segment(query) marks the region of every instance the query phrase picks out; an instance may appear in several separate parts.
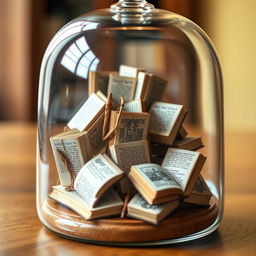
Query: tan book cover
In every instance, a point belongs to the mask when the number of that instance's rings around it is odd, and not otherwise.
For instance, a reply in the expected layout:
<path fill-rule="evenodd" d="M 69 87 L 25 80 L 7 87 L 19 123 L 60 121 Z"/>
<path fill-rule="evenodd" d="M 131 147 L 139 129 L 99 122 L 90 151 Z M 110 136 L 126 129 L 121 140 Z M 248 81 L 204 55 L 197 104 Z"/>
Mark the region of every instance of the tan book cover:
<path fill-rule="evenodd" d="M 124 172 L 104 153 L 100 153 L 85 164 L 81 169 L 76 177 L 74 184 L 74 188 L 77 193 L 83 198 L 88 201 L 88 204 L 93 208 L 97 202 L 104 193 L 118 181 L 124 176 Z"/>
<path fill-rule="evenodd" d="M 76 129 L 72 129 L 66 132 L 61 133 L 54 136 L 50 137 L 50 140 L 57 169 L 61 185 L 63 186 L 67 186 L 71 185 L 71 179 L 69 171 L 66 166 L 62 163 L 61 157 L 57 151 L 61 151 L 66 157 L 68 164 L 70 168 L 74 174 L 76 176 L 84 164 L 88 161 L 94 156 L 104 151 L 106 146 L 106 142 L 102 140 L 102 134 L 104 118 L 104 113 L 102 113 L 100 117 L 94 122 L 88 130 L 81 132 Z"/>
<path fill-rule="evenodd" d="M 105 96 L 107 96 L 108 90 L 108 86 L 110 74 L 118 74 L 118 72 L 112 71 L 90 71 L 89 73 L 88 90 L 88 94 L 90 95 L 93 93 L 95 93 L 100 90 Z"/>
<path fill-rule="evenodd" d="M 156 101 L 161 101 L 162 98 L 167 86 L 168 82 L 165 80 L 157 76 L 147 73 L 143 72 L 139 72 L 138 75 L 137 82 L 134 99 L 140 99 L 140 98 L 144 101 L 147 108 L 148 108 Z"/>

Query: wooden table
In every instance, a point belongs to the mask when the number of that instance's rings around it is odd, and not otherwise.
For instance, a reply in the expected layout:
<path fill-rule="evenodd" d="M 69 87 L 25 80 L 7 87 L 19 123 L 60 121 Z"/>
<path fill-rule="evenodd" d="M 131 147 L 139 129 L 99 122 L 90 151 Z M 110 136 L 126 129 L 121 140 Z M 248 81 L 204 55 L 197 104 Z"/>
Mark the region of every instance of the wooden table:
<path fill-rule="evenodd" d="M 256 175 L 256 132 L 246 133 L 230 132 L 226 134 L 226 184 L 225 211 L 224 218 L 218 230 L 206 238 L 189 243 L 155 248 L 124 248 L 90 245 L 64 239 L 59 237 L 45 228 L 38 219 L 35 207 L 35 153 L 36 129 L 34 124 L 22 123 L 0 123 L 0 241 L 0 255 L 6 256 L 15 255 L 59 255 L 63 256 L 84 255 L 88 256 L 95 255 L 139 255 L 143 254 L 150 255 L 222 255 L 241 255 L 245 256 L 256 255 L 256 189 L 255 185 Z"/>

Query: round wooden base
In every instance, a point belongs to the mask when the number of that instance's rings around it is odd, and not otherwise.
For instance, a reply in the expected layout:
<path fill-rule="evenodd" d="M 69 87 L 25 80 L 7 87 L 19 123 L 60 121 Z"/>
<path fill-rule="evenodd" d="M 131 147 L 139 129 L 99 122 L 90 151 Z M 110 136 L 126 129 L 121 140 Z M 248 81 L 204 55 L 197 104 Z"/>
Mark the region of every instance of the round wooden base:
<path fill-rule="evenodd" d="M 199 232 L 207 228 L 213 224 L 217 217 L 218 213 L 218 208 L 215 204 L 210 207 L 185 207 L 183 206 L 177 209 L 158 225 L 154 225 L 148 224 L 142 221 L 128 218 L 109 218 L 87 221 L 74 212 L 51 199 L 49 197 L 44 204 L 43 209 L 43 216 L 45 225 L 55 232 L 68 237 L 83 240 L 91 240 L 101 242 L 146 242 L 162 240 L 179 238 Z"/>

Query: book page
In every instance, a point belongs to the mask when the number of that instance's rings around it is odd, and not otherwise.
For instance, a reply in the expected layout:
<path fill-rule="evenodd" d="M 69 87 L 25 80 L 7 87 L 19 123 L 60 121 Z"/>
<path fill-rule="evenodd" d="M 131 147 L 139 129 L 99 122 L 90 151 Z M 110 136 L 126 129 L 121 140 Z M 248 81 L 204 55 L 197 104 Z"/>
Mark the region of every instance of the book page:
<path fill-rule="evenodd" d="M 149 185 L 156 191 L 157 191 L 170 188 L 176 188 L 180 189 L 179 185 L 175 182 L 175 180 L 168 176 L 162 169 L 159 165 L 151 163 L 147 163 L 149 164 L 144 164 L 132 166 L 133 170 L 139 173 L 139 174 L 147 183 Z"/>
<path fill-rule="evenodd" d="M 148 146 L 148 144 L 146 140 L 142 140 L 144 141 L 139 141 L 120 144 L 118 145 L 114 145 L 110 146 L 111 158 L 113 154 L 115 160 L 116 158 L 116 162 L 121 169 L 122 169 L 127 175 L 130 170 L 131 166 L 134 165 L 145 163 L 149 163 L 150 161 Z"/>
<path fill-rule="evenodd" d="M 142 93 L 144 84 L 146 73 L 142 72 L 140 72 L 138 73 L 137 82 L 136 89 L 134 97 L 135 100 L 139 99 L 143 96 L 141 95 Z"/>
<path fill-rule="evenodd" d="M 164 159 L 161 167 L 171 176 L 172 176 L 182 189 L 184 191 L 189 180 L 191 174 L 198 158 L 200 154 L 199 152 L 190 151 L 186 150 L 171 148 L 169 148 Z"/>
<path fill-rule="evenodd" d="M 143 112 L 143 108 L 141 100 L 136 100 L 129 102 L 125 103 L 124 108 L 123 110 L 129 112 Z"/>
<path fill-rule="evenodd" d="M 115 144 L 144 140 L 148 137 L 147 136 L 149 120 L 149 115 L 146 113 L 122 113 L 119 121 L 119 125 L 116 132 L 116 136 L 117 138 Z"/>
<path fill-rule="evenodd" d="M 110 159 L 107 160 L 103 154 L 99 154 L 92 159 L 84 165 L 78 174 L 75 180 L 74 186 L 75 190 L 79 193 L 82 198 L 87 198 L 89 201 L 89 205 L 93 206 L 97 200 L 98 193 L 105 184 L 113 178 L 120 175 L 122 172 L 113 162 L 113 166 L 110 162 Z"/>
<path fill-rule="evenodd" d="M 64 153 L 68 160 L 70 165 L 70 167 L 74 174 L 77 175 L 81 168 L 85 163 L 87 161 L 88 157 L 88 156 L 85 151 L 84 155 L 82 154 L 80 145 L 77 139 L 68 139 L 66 138 L 62 140 L 58 139 L 51 139 L 51 143 L 55 160 L 59 176 L 60 181 L 63 186 L 69 186 L 71 182 L 70 175 L 67 169 L 63 164 L 57 152 L 57 150 L 59 150 Z"/>
<path fill-rule="evenodd" d="M 87 127 L 100 112 L 103 111 L 104 105 L 105 107 L 105 102 L 101 99 L 94 93 L 89 96 L 89 97 L 86 101 L 80 108 L 68 123 L 67 125 L 70 129 L 75 128 L 81 131 L 85 130 Z"/>
<path fill-rule="evenodd" d="M 182 108 L 182 105 L 172 104 L 160 102 L 155 102 L 150 109 L 149 114 L 150 112 L 150 120 L 149 129 L 150 133 L 168 136 L 174 126 L 178 116 Z"/>
<path fill-rule="evenodd" d="M 112 92 L 112 96 L 113 102 L 117 105 L 121 104 L 120 103 L 120 97 L 123 97 L 126 103 L 133 100 L 136 83 L 136 79 L 135 78 L 127 77 L 123 77 L 114 75 L 110 75 L 109 85 L 108 90 L 108 94 Z"/>
<path fill-rule="evenodd" d="M 137 77 L 138 69 L 134 67 L 124 65 L 120 65 L 119 71 L 119 75 L 122 76 L 135 78 Z"/>

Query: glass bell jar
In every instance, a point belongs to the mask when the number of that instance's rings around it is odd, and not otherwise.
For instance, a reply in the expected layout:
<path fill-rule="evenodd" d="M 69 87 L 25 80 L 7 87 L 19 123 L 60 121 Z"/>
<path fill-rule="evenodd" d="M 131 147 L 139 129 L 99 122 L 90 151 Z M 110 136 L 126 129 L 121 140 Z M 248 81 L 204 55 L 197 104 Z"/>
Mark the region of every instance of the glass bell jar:
<path fill-rule="evenodd" d="M 83 15 L 73 20 L 66 25 L 54 36 L 45 53 L 41 66 L 38 107 L 37 180 L 37 209 L 40 220 L 47 228 L 63 237 L 93 243 L 130 246 L 145 246 L 178 243 L 192 240 L 206 236 L 216 230 L 222 218 L 223 212 L 223 179 L 224 175 L 223 152 L 223 110 L 222 77 L 220 64 L 213 45 L 202 29 L 188 19 L 177 14 L 156 8 L 144 0 L 121 0 L 107 9 L 97 10 Z"/>

